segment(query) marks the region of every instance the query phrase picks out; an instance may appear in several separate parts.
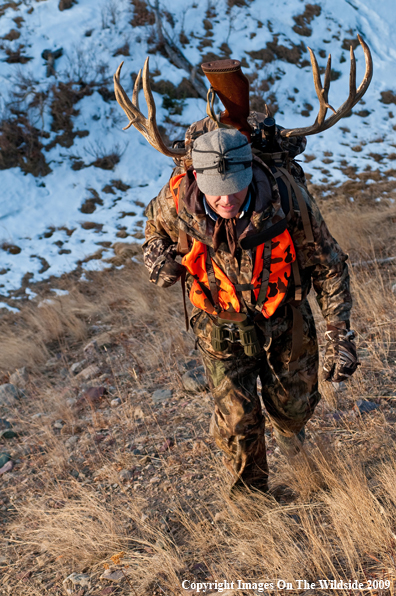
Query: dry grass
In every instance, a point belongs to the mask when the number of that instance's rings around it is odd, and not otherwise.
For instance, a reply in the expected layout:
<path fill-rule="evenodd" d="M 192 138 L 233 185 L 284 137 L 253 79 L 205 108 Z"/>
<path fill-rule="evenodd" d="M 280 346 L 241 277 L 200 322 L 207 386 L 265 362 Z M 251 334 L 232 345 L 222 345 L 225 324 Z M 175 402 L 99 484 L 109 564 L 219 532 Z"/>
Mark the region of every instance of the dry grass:
<path fill-rule="evenodd" d="M 2 347 L 1 372 L 8 373 L 19 367 L 27 366 L 34 370 L 37 364 L 42 364 L 48 359 L 51 347 L 57 350 L 61 347 L 67 349 L 88 338 L 90 325 L 97 319 L 104 325 L 111 324 L 113 333 L 131 329 L 136 321 L 149 335 L 156 334 L 156 327 L 166 336 L 161 351 L 169 345 L 180 343 L 180 339 L 176 334 L 173 338 L 170 330 L 179 327 L 179 314 L 178 305 L 170 303 L 164 292 L 158 293 L 148 284 L 145 273 L 140 266 L 132 266 L 120 275 L 106 274 L 91 274 L 92 285 L 75 283 L 70 288 L 66 280 L 69 294 L 55 297 L 47 292 L 46 299 L 27 304 L 23 307 L 20 316 L 7 315 L 0 326 L 0 338 Z M 115 251 L 119 259 L 124 260 L 123 251 Z M 172 292 L 180 298 L 180 288 Z M 157 312 L 161 315 L 158 321 L 156 317 Z"/>
<path fill-rule="evenodd" d="M 396 206 L 393 204 L 374 207 L 366 205 L 357 207 L 353 205 L 334 206 L 326 202 L 322 208 L 324 216 L 329 225 L 330 231 L 350 257 L 351 262 L 358 262 L 373 259 L 377 257 L 392 255 L 396 256 L 395 250 L 396 238 Z"/>
<path fill-rule="evenodd" d="M 351 267 L 354 302 L 353 325 L 357 331 L 362 365 L 345 390 L 337 393 L 330 384 L 322 383 L 323 402 L 308 425 L 308 447 L 291 463 L 274 451 L 271 431 L 267 430 L 272 489 L 281 498 L 252 494 L 232 503 L 227 496 L 227 477 L 206 434 L 211 403 L 203 394 L 191 399 L 191 420 L 183 412 L 187 397 L 180 384 L 180 364 L 191 358 L 192 340 L 183 330 L 180 289 L 160 290 L 149 286 L 144 270 L 134 262 L 120 271 L 93 274 L 90 284 L 65 282 L 70 292 L 41 306 L 26 304 L 20 316 L 8 315 L 0 326 L 3 376 L 26 364 L 32 373 L 26 393 L 31 397 L 12 413 L 21 435 L 6 446 L 20 463 L 12 474 L 5 475 L 1 497 L 10 511 L 3 525 L 3 546 L 9 565 L 3 568 L 8 586 L 16 596 L 27 593 L 21 573 L 31 572 L 29 587 L 30 594 L 63 594 L 62 580 L 73 571 L 90 573 L 95 595 L 108 583 L 99 579 L 104 565 L 123 570 L 126 577 L 117 593 L 138 595 L 155 594 L 180 595 L 182 581 L 290 581 L 296 587 L 297 578 L 317 583 L 319 579 L 389 580 L 391 588 L 371 594 L 394 594 L 396 529 L 396 461 L 393 399 L 395 382 L 396 308 L 390 286 L 396 275 L 395 266 Z M 323 208 L 332 233 L 355 261 L 387 253 L 395 210 L 388 208 L 369 213 L 348 210 L 347 217 L 331 211 L 326 203 Z M 88 385 L 69 374 L 70 365 L 82 358 L 101 367 L 101 376 L 92 383 L 112 385 L 100 406 L 78 408 L 75 400 Z M 175 395 L 169 407 L 154 408 L 150 396 L 155 387 L 170 387 Z M 380 402 L 381 409 L 364 417 L 353 414 L 352 405 L 362 397 Z M 157 490 L 145 475 L 147 461 L 164 480 Z M 136 467 L 140 475 L 138 483 L 121 481 L 119 471 Z M 157 446 L 173 435 L 176 448 L 162 451 Z M 146 455 L 135 455 L 127 445 L 147 445 Z M 83 352 L 82 348 L 94 338 L 103 349 Z M 123 406 L 116 410 L 108 408 L 110 398 L 120 396 Z M 197 477 L 180 484 L 180 477 L 191 472 Z M 312 300 L 320 332 L 324 325 Z M 178 437 L 179 432 L 191 433 L 185 444 Z M 61 430 L 53 431 L 56 420 L 64 421 Z M 79 441 L 71 448 L 67 441 L 75 435 Z M 349 590 L 337 590 L 332 593 L 349 594 Z M 342 416 L 332 417 L 337 408 Z M 262 593 L 246 590 L 240 594 Z"/>

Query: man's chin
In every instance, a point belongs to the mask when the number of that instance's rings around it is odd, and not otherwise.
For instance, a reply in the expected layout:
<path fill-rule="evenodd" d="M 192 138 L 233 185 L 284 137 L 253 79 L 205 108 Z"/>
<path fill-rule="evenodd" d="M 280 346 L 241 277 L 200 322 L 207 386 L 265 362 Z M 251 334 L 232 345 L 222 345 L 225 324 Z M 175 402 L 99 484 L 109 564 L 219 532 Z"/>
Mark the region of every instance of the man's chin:
<path fill-rule="evenodd" d="M 216 212 L 224 219 L 230 219 L 236 216 L 238 212 L 238 209 L 237 209 L 233 208 L 235 209 L 229 210 L 220 209 Z"/>

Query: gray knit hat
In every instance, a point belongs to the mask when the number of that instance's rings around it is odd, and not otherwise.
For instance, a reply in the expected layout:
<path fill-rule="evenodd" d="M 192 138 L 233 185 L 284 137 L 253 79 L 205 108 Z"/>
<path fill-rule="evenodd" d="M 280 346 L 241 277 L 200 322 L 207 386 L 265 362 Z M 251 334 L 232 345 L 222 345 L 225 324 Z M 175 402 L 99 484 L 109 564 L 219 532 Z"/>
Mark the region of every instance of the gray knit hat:
<path fill-rule="evenodd" d="M 192 156 L 193 166 L 197 173 L 197 181 L 198 187 L 205 195 L 220 196 L 234 194 L 246 188 L 252 180 L 252 154 L 250 145 L 246 137 L 235 128 L 220 128 L 197 137 L 194 142 L 192 150 Z"/>

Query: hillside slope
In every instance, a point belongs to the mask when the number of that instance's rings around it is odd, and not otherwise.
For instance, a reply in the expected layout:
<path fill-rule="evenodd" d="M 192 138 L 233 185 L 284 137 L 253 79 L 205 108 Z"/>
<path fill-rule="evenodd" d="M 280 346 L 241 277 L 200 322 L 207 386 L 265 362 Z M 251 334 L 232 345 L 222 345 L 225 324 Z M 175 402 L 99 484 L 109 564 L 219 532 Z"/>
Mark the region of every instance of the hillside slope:
<path fill-rule="evenodd" d="M 395 178 L 395 93 L 393 80 L 388 79 L 396 58 L 393 35 L 396 18 L 391 0 L 384 0 L 373 7 L 369 0 L 336 0 L 330 3 L 305 4 L 299 0 L 264 3 L 259 0 L 196 2 L 188 7 L 179 0 L 159 4 L 164 37 L 185 57 L 186 70 L 180 67 L 180 59 L 171 61 L 158 34 L 154 12 L 144 0 L 107 0 L 100 4 L 92 0 L 7 1 L 0 8 L 0 105 L 1 109 L 0 142 L 1 215 L 0 232 L 0 291 L 3 296 L 29 296 L 29 284 L 73 270 L 80 262 L 82 271 L 109 268 L 115 241 L 141 241 L 144 207 L 168 179 L 173 161 L 155 152 L 135 130 L 122 131 L 127 119 L 113 98 L 112 76 L 121 60 L 125 60 L 122 83 L 130 93 L 133 79 L 149 53 L 158 122 L 170 139 L 182 138 L 185 126 L 205 115 L 205 102 L 191 83 L 192 72 L 204 61 L 215 57 L 239 59 L 251 81 L 251 107 L 261 108 L 265 99 L 276 111 L 277 122 L 286 127 L 305 126 L 314 121 L 317 105 L 307 48 L 308 44 L 315 52 L 322 67 L 328 52 L 333 54 L 333 71 L 330 101 L 336 108 L 347 98 L 349 69 L 348 44 L 357 45 L 356 35 L 360 32 L 371 48 L 374 62 L 374 77 L 369 90 L 352 115 L 325 133 L 310 137 L 303 164 L 317 193 L 347 201 L 390 202 Z M 358 83 L 364 74 L 363 52 L 359 45 L 356 50 Z"/>

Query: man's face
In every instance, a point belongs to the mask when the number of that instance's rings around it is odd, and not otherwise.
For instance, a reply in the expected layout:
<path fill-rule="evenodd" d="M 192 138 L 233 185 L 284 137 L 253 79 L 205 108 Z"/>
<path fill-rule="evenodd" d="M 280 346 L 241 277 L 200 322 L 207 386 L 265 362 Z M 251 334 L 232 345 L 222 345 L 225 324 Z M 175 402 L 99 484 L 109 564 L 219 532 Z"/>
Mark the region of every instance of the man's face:
<path fill-rule="evenodd" d="M 208 204 L 213 210 L 216 213 L 221 217 L 225 219 L 231 219 L 237 215 L 246 198 L 248 191 L 248 186 L 235 194 L 220 196 L 214 196 L 205 194 L 206 200 Z"/>

